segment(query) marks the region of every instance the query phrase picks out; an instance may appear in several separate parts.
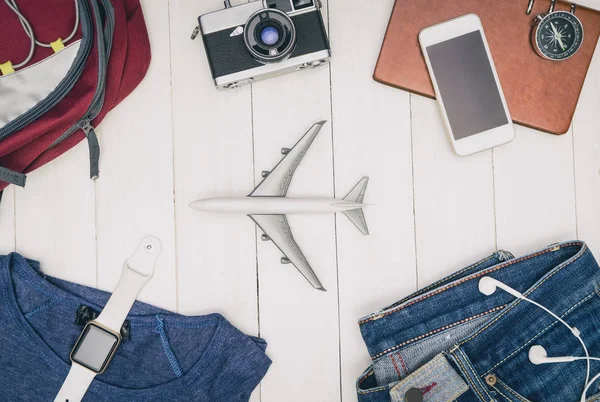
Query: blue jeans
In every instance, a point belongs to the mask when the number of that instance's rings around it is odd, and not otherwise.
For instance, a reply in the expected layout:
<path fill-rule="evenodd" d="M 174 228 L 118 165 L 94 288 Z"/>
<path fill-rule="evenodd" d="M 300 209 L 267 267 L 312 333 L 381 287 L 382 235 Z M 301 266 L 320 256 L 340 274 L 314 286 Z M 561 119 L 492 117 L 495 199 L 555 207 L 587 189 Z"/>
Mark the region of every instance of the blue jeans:
<path fill-rule="evenodd" d="M 427 402 L 484 402 L 497 401 L 578 402 L 585 383 L 586 362 L 534 365 L 527 357 L 532 345 L 542 345 L 550 356 L 584 356 L 584 351 L 576 338 L 554 318 L 542 310 L 499 289 L 489 297 L 478 291 L 479 278 L 492 276 L 546 307 L 562 318 L 570 325 L 578 328 L 591 356 L 600 357 L 600 268 L 584 242 L 574 241 L 551 246 L 534 254 L 516 259 L 509 253 L 501 251 L 434 284 L 389 307 L 362 319 L 359 325 L 373 363 L 357 381 L 358 402 L 394 402 L 420 400 Z M 600 401 L 598 384 L 593 384 L 588 393 L 588 401 Z M 592 377 L 600 371 L 600 362 L 593 362 L 591 368 Z"/>

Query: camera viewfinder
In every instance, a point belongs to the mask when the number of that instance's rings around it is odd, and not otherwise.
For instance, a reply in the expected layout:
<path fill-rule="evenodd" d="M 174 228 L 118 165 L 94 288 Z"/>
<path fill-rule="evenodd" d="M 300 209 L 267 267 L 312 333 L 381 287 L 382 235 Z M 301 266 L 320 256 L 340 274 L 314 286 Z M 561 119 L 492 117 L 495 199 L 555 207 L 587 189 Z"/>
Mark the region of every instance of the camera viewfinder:
<path fill-rule="evenodd" d="M 295 9 L 295 10 L 299 10 L 310 7 L 314 6 L 314 1 L 312 0 L 293 0 L 293 5 Z"/>

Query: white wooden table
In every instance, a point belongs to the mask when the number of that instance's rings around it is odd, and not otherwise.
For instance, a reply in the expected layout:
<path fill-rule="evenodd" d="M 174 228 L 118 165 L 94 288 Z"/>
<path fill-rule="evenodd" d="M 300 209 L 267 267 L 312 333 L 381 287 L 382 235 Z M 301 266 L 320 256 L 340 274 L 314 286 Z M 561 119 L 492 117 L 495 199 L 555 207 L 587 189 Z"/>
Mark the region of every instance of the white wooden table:
<path fill-rule="evenodd" d="M 232 91 L 214 90 L 201 41 L 189 39 L 198 15 L 221 8 L 222 0 L 143 0 L 154 59 L 144 83 L 99 126 L 102 149 L 101 178 L 94 183 L 88 179 L 88 151 L 85 143 L 30 176 L 26 190 L 8 188 L 0 208 L 0 252 L 17 251 L 40 262 L 48 274 L 110 291 L 115 285 L 122 263 L 145 234 L 156 234 L 165 244 L 154 278 L 142 295 L 142 300 L 185 314 L 221 313 L 246 333 L 266 338 L 274 364 L 253 397 L 253 402 L 356 401 L 354 382 L 370 361 L 356 325 L 357 319 L 500 248 L 519 255 L 557 241 L 582 238 L 600 255 L 600 55 L 595 57 L 569 134 L 557 137 L 518 126 L 514 143 L 463 159 L 453 154 L 434 101 L 375 83 L 371 77 L 394 0 L 330 0 L 323 3 L 335 57 L 329 67 L 293 74 Z M 187 204 L 200 197 L 246 195 L 260 179 L 261 170 L 272 168 L 281 156 L 280 148 L 293 145 L 313 122 L 323 119 L 329 120 L 297 172 L 289 195 L 321 196 L 344 195 L 363 174 L 371 177 L 366 202 L 376 204 L 366 211 L 372 235 L 364 238 L 344 216 L 290 216 L 290 226 L 328 292 L 314 291 L 292 266 L 280 266 L 280 254 L 272 244 L 263 242 L 253 222 L 245 216 L 214 216 L 193 211 Z"/>

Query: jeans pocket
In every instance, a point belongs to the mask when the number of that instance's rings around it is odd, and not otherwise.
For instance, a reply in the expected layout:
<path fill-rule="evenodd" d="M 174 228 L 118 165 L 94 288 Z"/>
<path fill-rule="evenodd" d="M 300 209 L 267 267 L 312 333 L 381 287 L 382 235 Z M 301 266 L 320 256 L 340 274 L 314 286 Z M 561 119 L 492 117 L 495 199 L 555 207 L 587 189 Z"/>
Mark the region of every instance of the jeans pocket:
<path fill-rule="evenodd" d="M 407 396 L 411 393 L 415 393 L 420 394 L 423 402 L 446 402 L 455 400 L 469 390 L 469 387 L 461 377 L 451 365 L 443 354 L 439 354 L 430 361 L 412 373 L 393 387 L 390 391 L 390 398 L 392 402 L 403 402 L 407 400 Z"/>
<path fill-rule="evenodd" d="M 500 380 L 501 379 L 496 378 L 496 383 L 492 387 L 497 394 L 497 400 L 502 401 L 502 400 L 510 402 L 532 402 L 522 396 L 511 388 L 506 384 Z"/>

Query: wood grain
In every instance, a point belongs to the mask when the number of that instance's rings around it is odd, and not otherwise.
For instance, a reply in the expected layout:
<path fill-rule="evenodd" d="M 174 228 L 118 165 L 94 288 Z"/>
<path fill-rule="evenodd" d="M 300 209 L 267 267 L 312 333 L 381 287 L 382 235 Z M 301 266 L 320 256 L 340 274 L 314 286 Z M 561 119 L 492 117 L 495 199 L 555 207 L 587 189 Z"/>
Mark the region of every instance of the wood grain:
<path fill-rule="evenodd" d="M 162 241 L 162 253 L 156 265 L 153 279 L 145 288 L 139 299 L 172 310 L 177 309 L 175 241 L 173 195 L 173 168 L 170 71 L 169 48 L 169 26 L 168 5 L 166 1 L 146 0 L 142 2 L 154 57 L 146 77 L 134 93 L 109 115 L 101 127 L 102 163 L 101 177 L 96 184 L 97 216 L 98 286 L 104 289 L 113 289 L 120 276 L 123 262 L 132 252 L 140 240 L 147 235 L 157 235 Z"/>
<path fill-rule="evenodd" d="M 0 207 L 0 253 L 6 254 L 15 251 L 15 190 L 14 186 L 9 186 L 4 192 L 2 199 L 2 207 Z"/>
<path fill-rule="evenodd" d="M 334 54 L 331 66 L 280 77 L 231 91 L 215 90 L 201 40 L 189 40 L 199 15 L 222 8 L 222 0 L 143 0 L 153 51 L 153 64 L 143 84 L 98 127 L 102 147 L 101 176 L 97 183 L 88 179 L 88 151 L 85 143 L 30 175 L 26 189 L 8 188 L 0 206 L 0 251 L 6 253 L 16 249 L 28 257 L 41 260 L 44 272 L 83 284 L 112 289 L 123 262 L 144 234 L 160 236 L 164 247 L 154 278 L 142 295 L 143 300 L 186 314 L 221 313 L 242 331 L 266 338 L 274 365 L 252 397 L 252 402 L 356 401 L 355 380 L 370 362 L 356 322 L 360 318 L 502 247 L 520 255 L 552 242 L 581 237 L 600 254 L 600 119 L 600 64 L 596 53 L 570 133 L 560 138 L 519 127 L 514 143 L 462 159 L 454 155 L 433 101 L 376 83 L 371 78 L 394 1 L 328 0 L 324 10 Z M 280 148 L 292 146 L 316 120 L 329 120 L 297 171 L 289 195 L 341 197 L 364 175 L 371 177 L 365 201 L 371 205 L 365 212 L 372 235 L 365 237 L 342 215 L 289 216 L 295 237 L 329 292 L 316 292 L 292 266 L 279 264 L 281 254 L 271 243 L 260 241 L 260 232 L 247 216 L 211 215 L 192 210 L 188 205 L 196 199 L 217 196 L 245 196 L 259 183 L 261 170 L 270 170 L 281 157 Z"/>
<path fill-rule="evenodd" d="M 600 61 L 598 54 L 599 44 L 596 55 L 589 72 L 573 123 L 573 146 L 575 173 L 576 199 L 576 207 L 578 236 L 589 244 L 592 250 L 596 255 L 600 255 L 600 212 L 598 208 L 600 203 Z"/>

